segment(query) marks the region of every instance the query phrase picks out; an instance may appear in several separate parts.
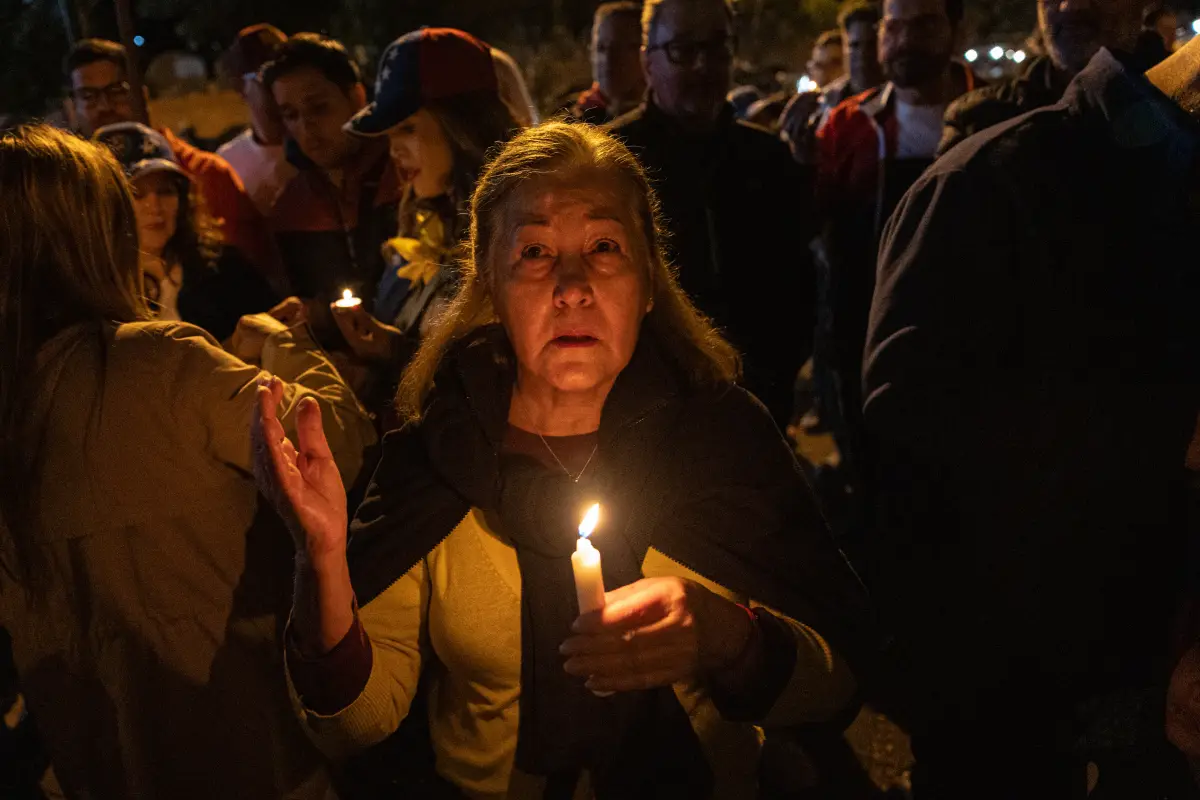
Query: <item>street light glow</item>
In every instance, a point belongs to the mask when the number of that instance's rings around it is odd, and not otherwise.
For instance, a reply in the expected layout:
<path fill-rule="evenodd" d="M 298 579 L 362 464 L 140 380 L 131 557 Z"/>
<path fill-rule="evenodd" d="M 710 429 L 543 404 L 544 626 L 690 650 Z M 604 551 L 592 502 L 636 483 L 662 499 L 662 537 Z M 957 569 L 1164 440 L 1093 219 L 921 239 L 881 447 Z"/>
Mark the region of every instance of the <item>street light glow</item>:
<path fill-rule="evenodd" d="M 1198 19 L 1193 21 L 1192 26 L 1193 31 L 1197 34 L 1200 34 L 1200 19 Z"/>
<path fill-rule="evenodd" d="M 974 63 L 978 58 L 978 52 L 974 49 L 970 49 L 964 53 L 966 61 Z"/>
<path fill-rule="evenodd" d="M 1017 63 L 1021 63 L 1027 58 L 1026 53 L 1022 50 L 1017 50 L 1013 55 L 1012 60 Z"/>
<path fill-rule="evenodd" d="M 992 60 L 1000 60 L 1004 55 L 1004 49 L 997 45 L 992 48 L 989 52 L 989 54 Z"/>

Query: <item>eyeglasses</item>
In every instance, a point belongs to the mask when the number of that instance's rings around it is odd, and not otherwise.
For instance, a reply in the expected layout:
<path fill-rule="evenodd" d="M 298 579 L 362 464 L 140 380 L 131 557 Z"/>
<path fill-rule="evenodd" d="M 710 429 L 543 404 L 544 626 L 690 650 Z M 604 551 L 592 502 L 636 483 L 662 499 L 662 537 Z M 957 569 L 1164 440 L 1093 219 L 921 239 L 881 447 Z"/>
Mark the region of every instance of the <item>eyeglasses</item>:
<path fill-rule="evenodd" d="M 131 96 L 131 89 L 129 84 L 123 80 L 99 88 L 85 87 L 74 89 L 71 95 L 79 102 L 88 106 L 96 106 L 102 98 L 112 105 L 129 101 Z"/>
<path fill-rule="evenodd" d="M 658 50 L 664 51 L 669 62 L 677 66 L 693 66 L 696 62 L 697 56 L 702 53 L 710 60 L 726 61 L 733 57 L 736 46 L 735 38 L 726 35 L 722 35 L 706 41 L 698 42 L 674 40 L 653 45 L 646 47 L 647 52 Z"/>

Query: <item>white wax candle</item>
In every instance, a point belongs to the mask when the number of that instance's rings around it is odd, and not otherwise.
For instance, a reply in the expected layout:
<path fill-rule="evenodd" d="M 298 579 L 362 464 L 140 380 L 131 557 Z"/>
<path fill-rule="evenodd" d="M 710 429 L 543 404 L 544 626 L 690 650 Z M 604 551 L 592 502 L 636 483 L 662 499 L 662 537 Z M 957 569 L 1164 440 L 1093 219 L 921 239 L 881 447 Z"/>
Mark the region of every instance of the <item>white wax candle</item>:
<path fill-rule="evenodd" d="M 342 298 L 335 302 L 335 306 L 339 308 L 353 308 L 359 306 L 362 302 L 360 298 L 354 296 L 352 290 L 348 289 L 344 289 Z"/>
<path fill-rule="evenodd" d="M 582 614 L 603 608 L 605 604 L 600 554 L 592 545 L 588 537 L 593 533 L 598 522 L 600 510 L 599 504 L 594 504 L 587 512 L 579 527 L 579 538 L 576 551 L 571 557 L 580 612 Z"/>
<path fill-rule="evenodd" d="M 581 536 L 578 541 L 576 552 L 571 556 L 580 614 L 584 614 L 604 608 L 605 603 L 605 593 L 602 574 L 600 554 L 585 536 Z"/>
<path fill-rule="evenodd" d="M 600 508 L 599 504 L 594 504 L 588 511 L 580 525 L 576 551 L 571 557 L 580 615 L 605 608 L 605 596 L 600 553 L 591 543 L 589 538 L 598 523 Z M 594 692 L 597 697 L 610 697 L 612 692 Z"/>

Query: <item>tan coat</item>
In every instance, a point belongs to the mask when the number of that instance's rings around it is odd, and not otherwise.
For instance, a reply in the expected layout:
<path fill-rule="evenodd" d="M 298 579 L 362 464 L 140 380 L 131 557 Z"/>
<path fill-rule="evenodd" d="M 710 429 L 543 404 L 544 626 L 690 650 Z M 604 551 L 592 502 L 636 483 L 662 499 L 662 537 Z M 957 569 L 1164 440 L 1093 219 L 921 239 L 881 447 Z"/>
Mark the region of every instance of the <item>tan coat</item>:
<path fill-rule="evenodd" d="M 290 605 L 291 539 L 257 492 L 252 478 L 249 427 L 260 370 L 225 353 L 203 330 L 184 324 L 155 322 L 66 331 L 43 348 L 39 376 L 45 425 L 44 460 L 37 477 L 37 550 L 46 563 L 46 600 L 36 606 L 0 572 L 0 621 L 10 629 L 24 690 L 68 796 L 94 798 L 256 798 L 325 796 L 328 781 L 322 761 L 290 716 L 278 634 Z M 263 368 L 287 382 L 281 420 L 290 432 L 298 399 L 309 393 L 319 399 L 329 440 L 346 483 L 352 482 L 375 435 L 369 420 L 331 364 L 304 333 L 297 331 L 272 335 L 263 352 Z"/>

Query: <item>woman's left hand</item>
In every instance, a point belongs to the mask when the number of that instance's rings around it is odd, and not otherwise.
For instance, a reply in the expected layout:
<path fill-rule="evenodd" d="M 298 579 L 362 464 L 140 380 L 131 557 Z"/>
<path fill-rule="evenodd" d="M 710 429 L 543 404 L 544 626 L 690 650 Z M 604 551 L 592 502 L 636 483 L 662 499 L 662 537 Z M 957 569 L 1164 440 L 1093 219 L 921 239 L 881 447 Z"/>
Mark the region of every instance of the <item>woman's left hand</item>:
<path fill-rule="evenodd" d="M 752 621 L 743 609 L 692 581 L 673 577 L 644 579 L 607 593 L 605 609 L 580 616 L 572 626 L 575 634 L 564 642 L 559 651 L 568 658 L 563 666 L 569 674 L 589 677 L 585 685 L 594 692 L 633 691 L 669 685 L 678 681 L 693 680 L 710 671 L 719 670 L 736 660 L 752 636 Z"/>

